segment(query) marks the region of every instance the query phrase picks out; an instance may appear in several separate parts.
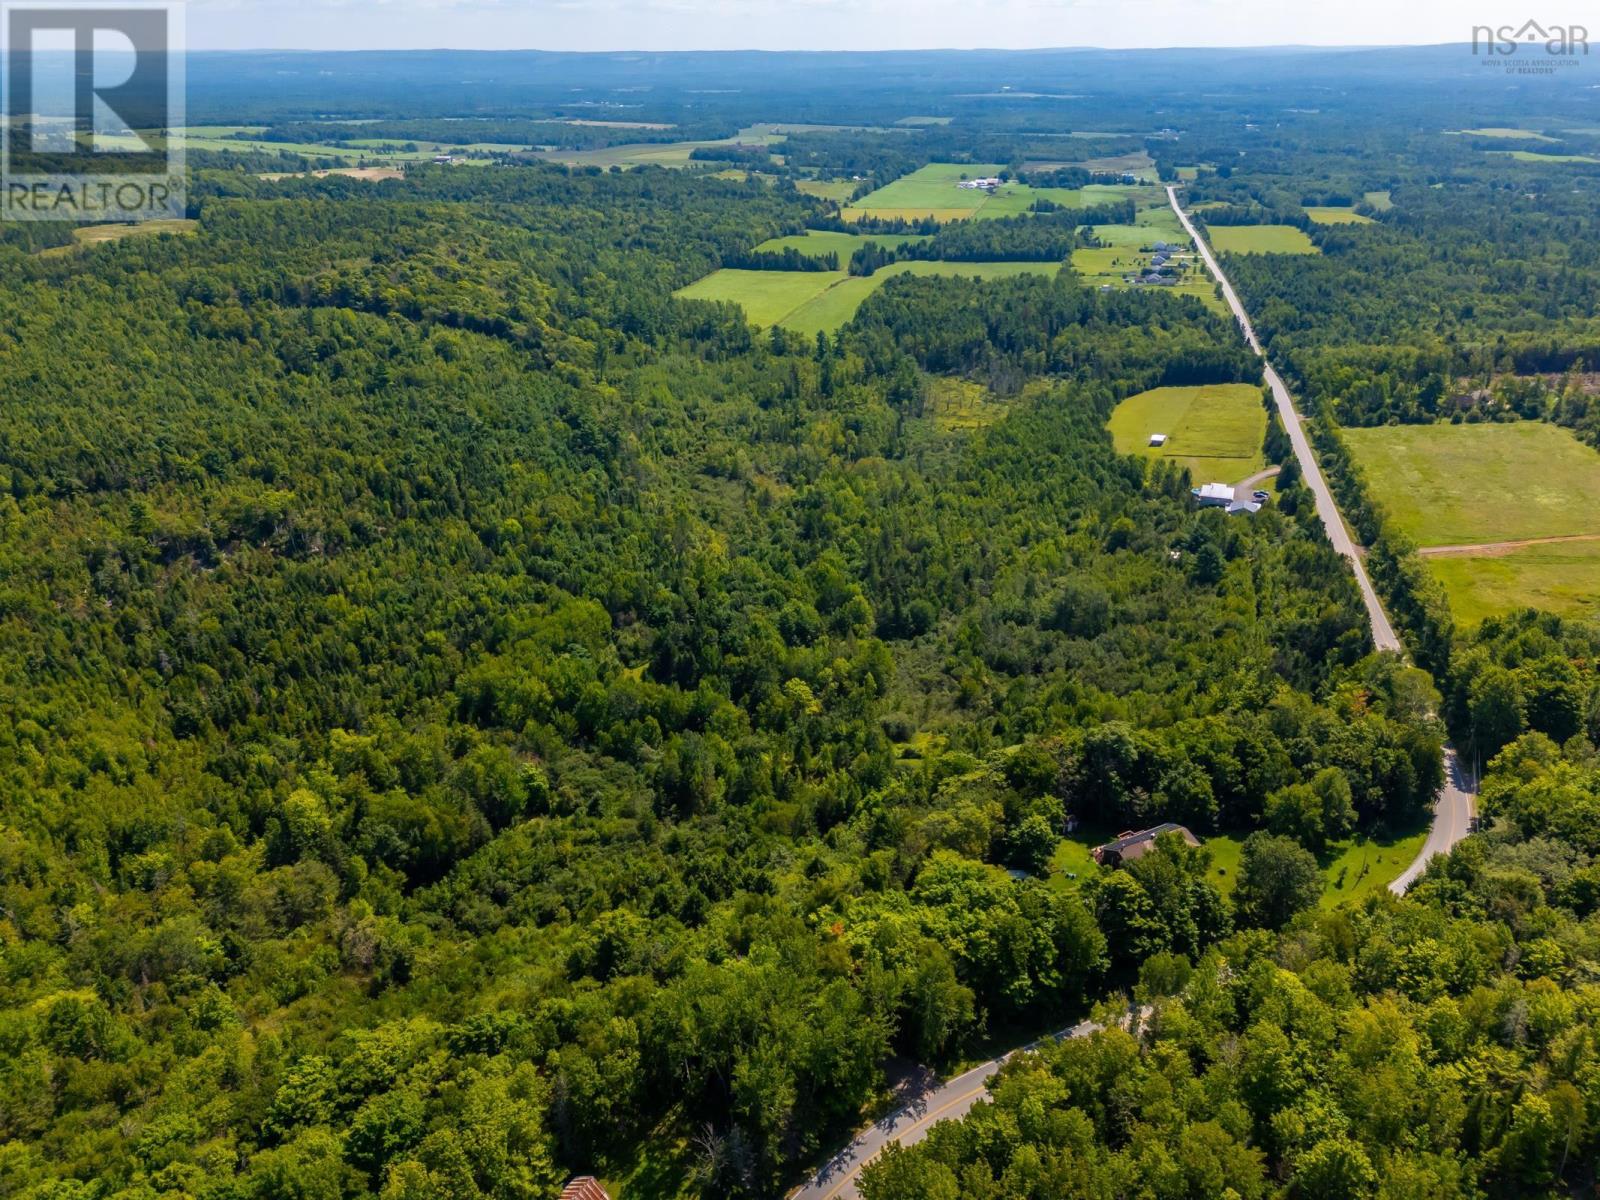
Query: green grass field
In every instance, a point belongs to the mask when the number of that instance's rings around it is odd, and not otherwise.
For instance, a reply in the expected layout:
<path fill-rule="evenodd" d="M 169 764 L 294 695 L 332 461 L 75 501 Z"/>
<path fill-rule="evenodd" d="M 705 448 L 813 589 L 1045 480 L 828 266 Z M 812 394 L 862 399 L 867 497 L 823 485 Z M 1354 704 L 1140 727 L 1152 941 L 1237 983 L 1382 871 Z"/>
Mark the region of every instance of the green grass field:
<path fill-rule="evenodd" d="M 1372 218 L 1356 212 L 1353 207 L 1315 206 L 1305 209 L 1308 216 L 1314 223 L 1323 225 L 1358 224 L 1373 224 Z"/>
<path fill-rule="evenodd" d="M 1286 225 L 1249 225 L 1237 226 L 1217 225 L 1208 227 L 1207 234 L 1215 251 L 1246 254 L 1255 253 L 1315 254 L 1320 252 L 1301 229 Z"/>
<path fill-rule="evenodd" d="M 1560 614 L 1595 616 L 1600 605 L 1600 541 L 1534 545 L 1492 555 L 1431 557 L 1424 559 L 1430 572 L 1445 587 L 1456 623 L 1470 627 L 1491 616 L 1501 615 L 1529 607 Z"/>
<path fill-rule="evenodd" d="M 703 141 L 689 141 L 658 143 L 632 143 L 588 150 L 556 150 L 539 152 L 538 157 L 573 166 L 630 167 L 651 164 L 675 168 L 691 166 L 690 152 L 695 149 L 730 145 L 741 142 L 748 144 L 756 142 L 769 144 L 782 139 L 780 134 L 756 134 L 751 136 Z"/>
<path fill-rule="evenodd" d="M 854 208 L 869 212 L 887 211 L 904 214 L 956 212 L 969 216 L 975 214 L 989 197 L 981 190 L 959 188 L 960 181 L 995 175 L 1004 168 L 1004 163 L 976 164 L 930 163 L 878 189 L 855 203 Z"/>
<path fill-rule="evenodd" d="M 800 180 L 796 182 L 796 189 L 803 194 L 831 200 L 841 204 L 848 200 L 857 185 L 852 181 L 845 179 L 833 179 L 831 180 Z"/>
<path fill-rule="evenodd" d="M 1486 138 L 1546 142 L 1554 142 L 1559 140 L 1533 131 L 1511 127 L 1486 127 L 1448 132 L 1463 136 L 1474 136 Z"/>
<path fill-rule="evenodd" d="M 792 248 L 802 253 L 816 255 L 832 252 L 838 255 L 841 268 L 846 267 L 851 256 L 858 248 L 872 242 L 892 249 L 903 243 L 918 243 L 926 241 L 930 235 L 900 234 L 883 234 L 859 235 L 834 231 L 810 230 L 803 234 L 770 239 L 755 247 L 756 252 L 778 252 Z"/>
<path fill-rule="evenodd" d="M 1558 427 L 1537 420 L 1505 424 L 1435 424 L 1346 429 L 1343 433 L 1372 493 L 1398 528 L 1421 546 L 1438 546 L 1600 533 L 1600 455 Z"/>
<path fill-rule="evenodd" d="M 835 330 L 850 320 L 864 299 L 891 276 L 903 274 L 991 279 L 1030 274 L 1055 274 L 1061 264 L 1020 262 L 974 263 L 908 261 L 891 264 L 868 277 L 850 276 L 844 272 L 760 271 L 721 269 L 674 293 L 680 297 L 740 303 L 751 322 L 762 327 L 776 325 L 807 335 Z"/>
<path fill-rule="evenodd" d="M 1240 481 L 1267 466 L 1261 449 L 1267 426 L 1267 416 L 1259 388 L 1248 383 L 1157 388 L 1128 398 L 1117 405 L 1108 423 L 1118 452 L 1175 462 L 1188 467 L 1195 483 Z M 1160 448 L 1147 444 L 1152 433 L 1167 433 L 1168 441 Z"/>
<path fill-rule="evenodd" d="M 1386 211 L 1393 208 L 1391 192 L 1387 190 L 1377 190 L 1364 192 L 1364 200 L 1370 206 L 1380 211 Z"/>
<path fill-rule="evenodd" d="M 1502 156 L 1507 156 L 1519 162 L 1528 163 L 1565 163 L 1600 164 L 1600 158 L 1584 155 L 1566 155 L 1520 150 L 1514 151 L 1491 151 L 1487 153 Z"/>

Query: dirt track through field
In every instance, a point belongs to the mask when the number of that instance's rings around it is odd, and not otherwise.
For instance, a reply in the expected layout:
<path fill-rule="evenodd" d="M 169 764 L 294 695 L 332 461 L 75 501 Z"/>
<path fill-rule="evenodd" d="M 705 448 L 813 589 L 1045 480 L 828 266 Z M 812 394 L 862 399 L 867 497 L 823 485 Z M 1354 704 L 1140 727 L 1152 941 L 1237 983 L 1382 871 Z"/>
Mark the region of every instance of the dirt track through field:
<path fill-rule="evenodd" d="M 1449 545 L 1419 548 L 1417 552 L 1420 557 L 1499 557 L 1525 547 L 1552 544 L 1595 541 L 1600 540 L 1600 534 L 1577 534 L 1568 535 L 1530 538 L 1497 542 Z"/>

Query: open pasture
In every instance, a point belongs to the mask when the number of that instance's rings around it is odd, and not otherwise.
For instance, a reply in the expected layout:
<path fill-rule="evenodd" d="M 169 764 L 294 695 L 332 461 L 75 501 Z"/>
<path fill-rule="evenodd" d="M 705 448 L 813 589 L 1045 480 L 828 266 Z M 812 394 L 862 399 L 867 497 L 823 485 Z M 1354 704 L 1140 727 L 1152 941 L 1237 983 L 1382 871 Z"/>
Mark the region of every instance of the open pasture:
<path fill-rule="evenodd" d="M 808 335 L 835 330 L 850 320 L 863 301 L 889 278 L 901 274 L 991 279 L 1030 274 L 1056 274 L 1061 266 L 1057 263 L 1005 262 L 986 263 L 909 261 L 893 263 L 870 276 L 851 276 L 844 272 L 759 271 L 722 269 L 676 292 L 684 298 L 734 302 L 742 306 L 750 322 L 763 327 L 777 325 Z"/>
<path fill-rule="evenodd" d="M 1208 227 L 1207 234 L 1213 247 L 1219 252 L 1247 254 L 1251 253 L 1316 254 L 1319 250 L 1302 230 L 1290 225 L 1218 225 Z"/>
<path fill-rule="evenodd" d="M 1156 388 L 1124 399 L 1115 409 L 1108 423 L 1117 451 L 1153 459 L 1164 459 L 1188 467 L 1194 482 L 1238 482 L 1266 466 L 1261 449 L 1268 422 L 1260 388 L 1248 383 Z M 1158 448 L 1148 445 L 1151 434 L 1166 433 L 1166 444 Z"/>
<path fill-rule="evenodd" d="M 1327 206 L 1313 206 L 1305 209 L 1307 216 L 1315 223 L 1321 225 L 1370 224 L 1374 223 L 1371 218 L 1356 212 L 1353 207 Z"/>

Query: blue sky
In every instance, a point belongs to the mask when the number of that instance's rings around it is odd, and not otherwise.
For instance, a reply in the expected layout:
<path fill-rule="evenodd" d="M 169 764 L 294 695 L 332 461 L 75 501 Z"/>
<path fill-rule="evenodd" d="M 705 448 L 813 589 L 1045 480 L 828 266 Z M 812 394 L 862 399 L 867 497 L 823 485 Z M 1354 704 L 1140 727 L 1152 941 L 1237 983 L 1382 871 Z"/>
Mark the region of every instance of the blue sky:
<path fill-rule="evenodd" d="M 1588 23 L 1600 31 L 1600 18 L 1578 6 L 1569 10 L 1522 7 L 1518 0 L 1462 3 L 1457 0 L 1338 0 L 1332 3 L 1298 3 L 1290 0 L 755 0 L 357 0 L 189 0 L 189 44 L 196 49 L 300 48 L 635 49 L 865 49 L 1094 46 L 1115 47 L 1300 44 L 1333 45 L 1459 42 L 1469 40 L 1472 24 L 1517 24 L 1533 15 L 1544 21 Z"/>

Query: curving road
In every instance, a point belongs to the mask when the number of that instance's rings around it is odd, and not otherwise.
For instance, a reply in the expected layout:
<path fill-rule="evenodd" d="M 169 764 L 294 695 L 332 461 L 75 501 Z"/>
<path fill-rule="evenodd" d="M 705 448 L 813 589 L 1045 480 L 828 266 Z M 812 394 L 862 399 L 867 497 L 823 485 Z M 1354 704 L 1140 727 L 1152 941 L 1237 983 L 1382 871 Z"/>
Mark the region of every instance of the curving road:
<path fill-rule="evenodd" d="M 1289 392 L 1267 358 L 1239 297 L 1215 260 L 1212 251 L 1178 201 L 1175 187 L 1167 186 L 1169 202 L 1219 286 L 1251 349 L 1262 358 L 1265 377 L 1272 391 L 1281 422 L 1288 433 L 1306 485 L 1313 493 L 1318 514 L 1335 549 L 1350 561 L 1367 611 L 1374 643 L 1378 649 L 1403 653 L 1403 648 L 1373 588 L 1361 554 L 1344 523 L 1314 455 Z M 1446 853 L 1469 833 L 1475 810 L 1476 783 L 1466 774 L 1453 747 L 1444 747 L 1445 783 L 1436 802 L 1430 834 L 1417 858 L 1390 886 L 1390 891 L 1402 895 L 1435 855 Z"/>
<path fill-rule="evenodd" d="M 1037 1048 L 1045 1042 L 1086 1036 L 1102 1027 L 1094 1022 L 1085 1021 L 986 1062 L 958 1076 L 930 1088 L 899 1109 L 870 1126 L 833 1157 L 802 1186 L 790 1194 L 789 1200 L 860 1200 L 856 1182 L 862 1169 L 892 1143 L 909 1146 L 922 1140 L 937 1122 L 963 1117 L 987 1092 L 987 1083 L 1013 1055 Z"/>
<path fill-rule="evenodd" d="M 987 1091 L 987 1083 L 1013 1055 L 1041 1045 L 1035 1041 L 934 1086 L 860 1133 L 790 1196 L 788 1200 L 860 1200 L 856 1183 L 862 1169 L 892 1143 L 911 1145 L 923 1139 L 938 1121 L 962 1118 Z M 1288 390 L 1266 356 L 1240 300 L 1206 243 L 1178 202 L 1175 187 L 1167 187 L 1170 204 L 1217 282 L 1251 349 L 1263 360 L 1264 374 L 1274 396 L 1278 412 L 1332 546 L 1351 563 L 1369 618 L 1374 643 L 1379 650 L 1404 652 L 1371 583 L 1360 551 L 1348 531 L 1322 474 Z M 1432 827 L 1418 858 L 1389 886 L 1392 892 L 1402 895 L 1436 854 L 1446 853 L 1470 831 L 1476 789 L 1452 747 L 1444 748 L 1445 784 L 1436 803 Z M 1084 1037 L 1101 1027 L 1087 1020 L 1050 1036 L 1049 1040 Z M 1244 482 L 1246 486 L 1272 473 L 1265 472 Z"/>

